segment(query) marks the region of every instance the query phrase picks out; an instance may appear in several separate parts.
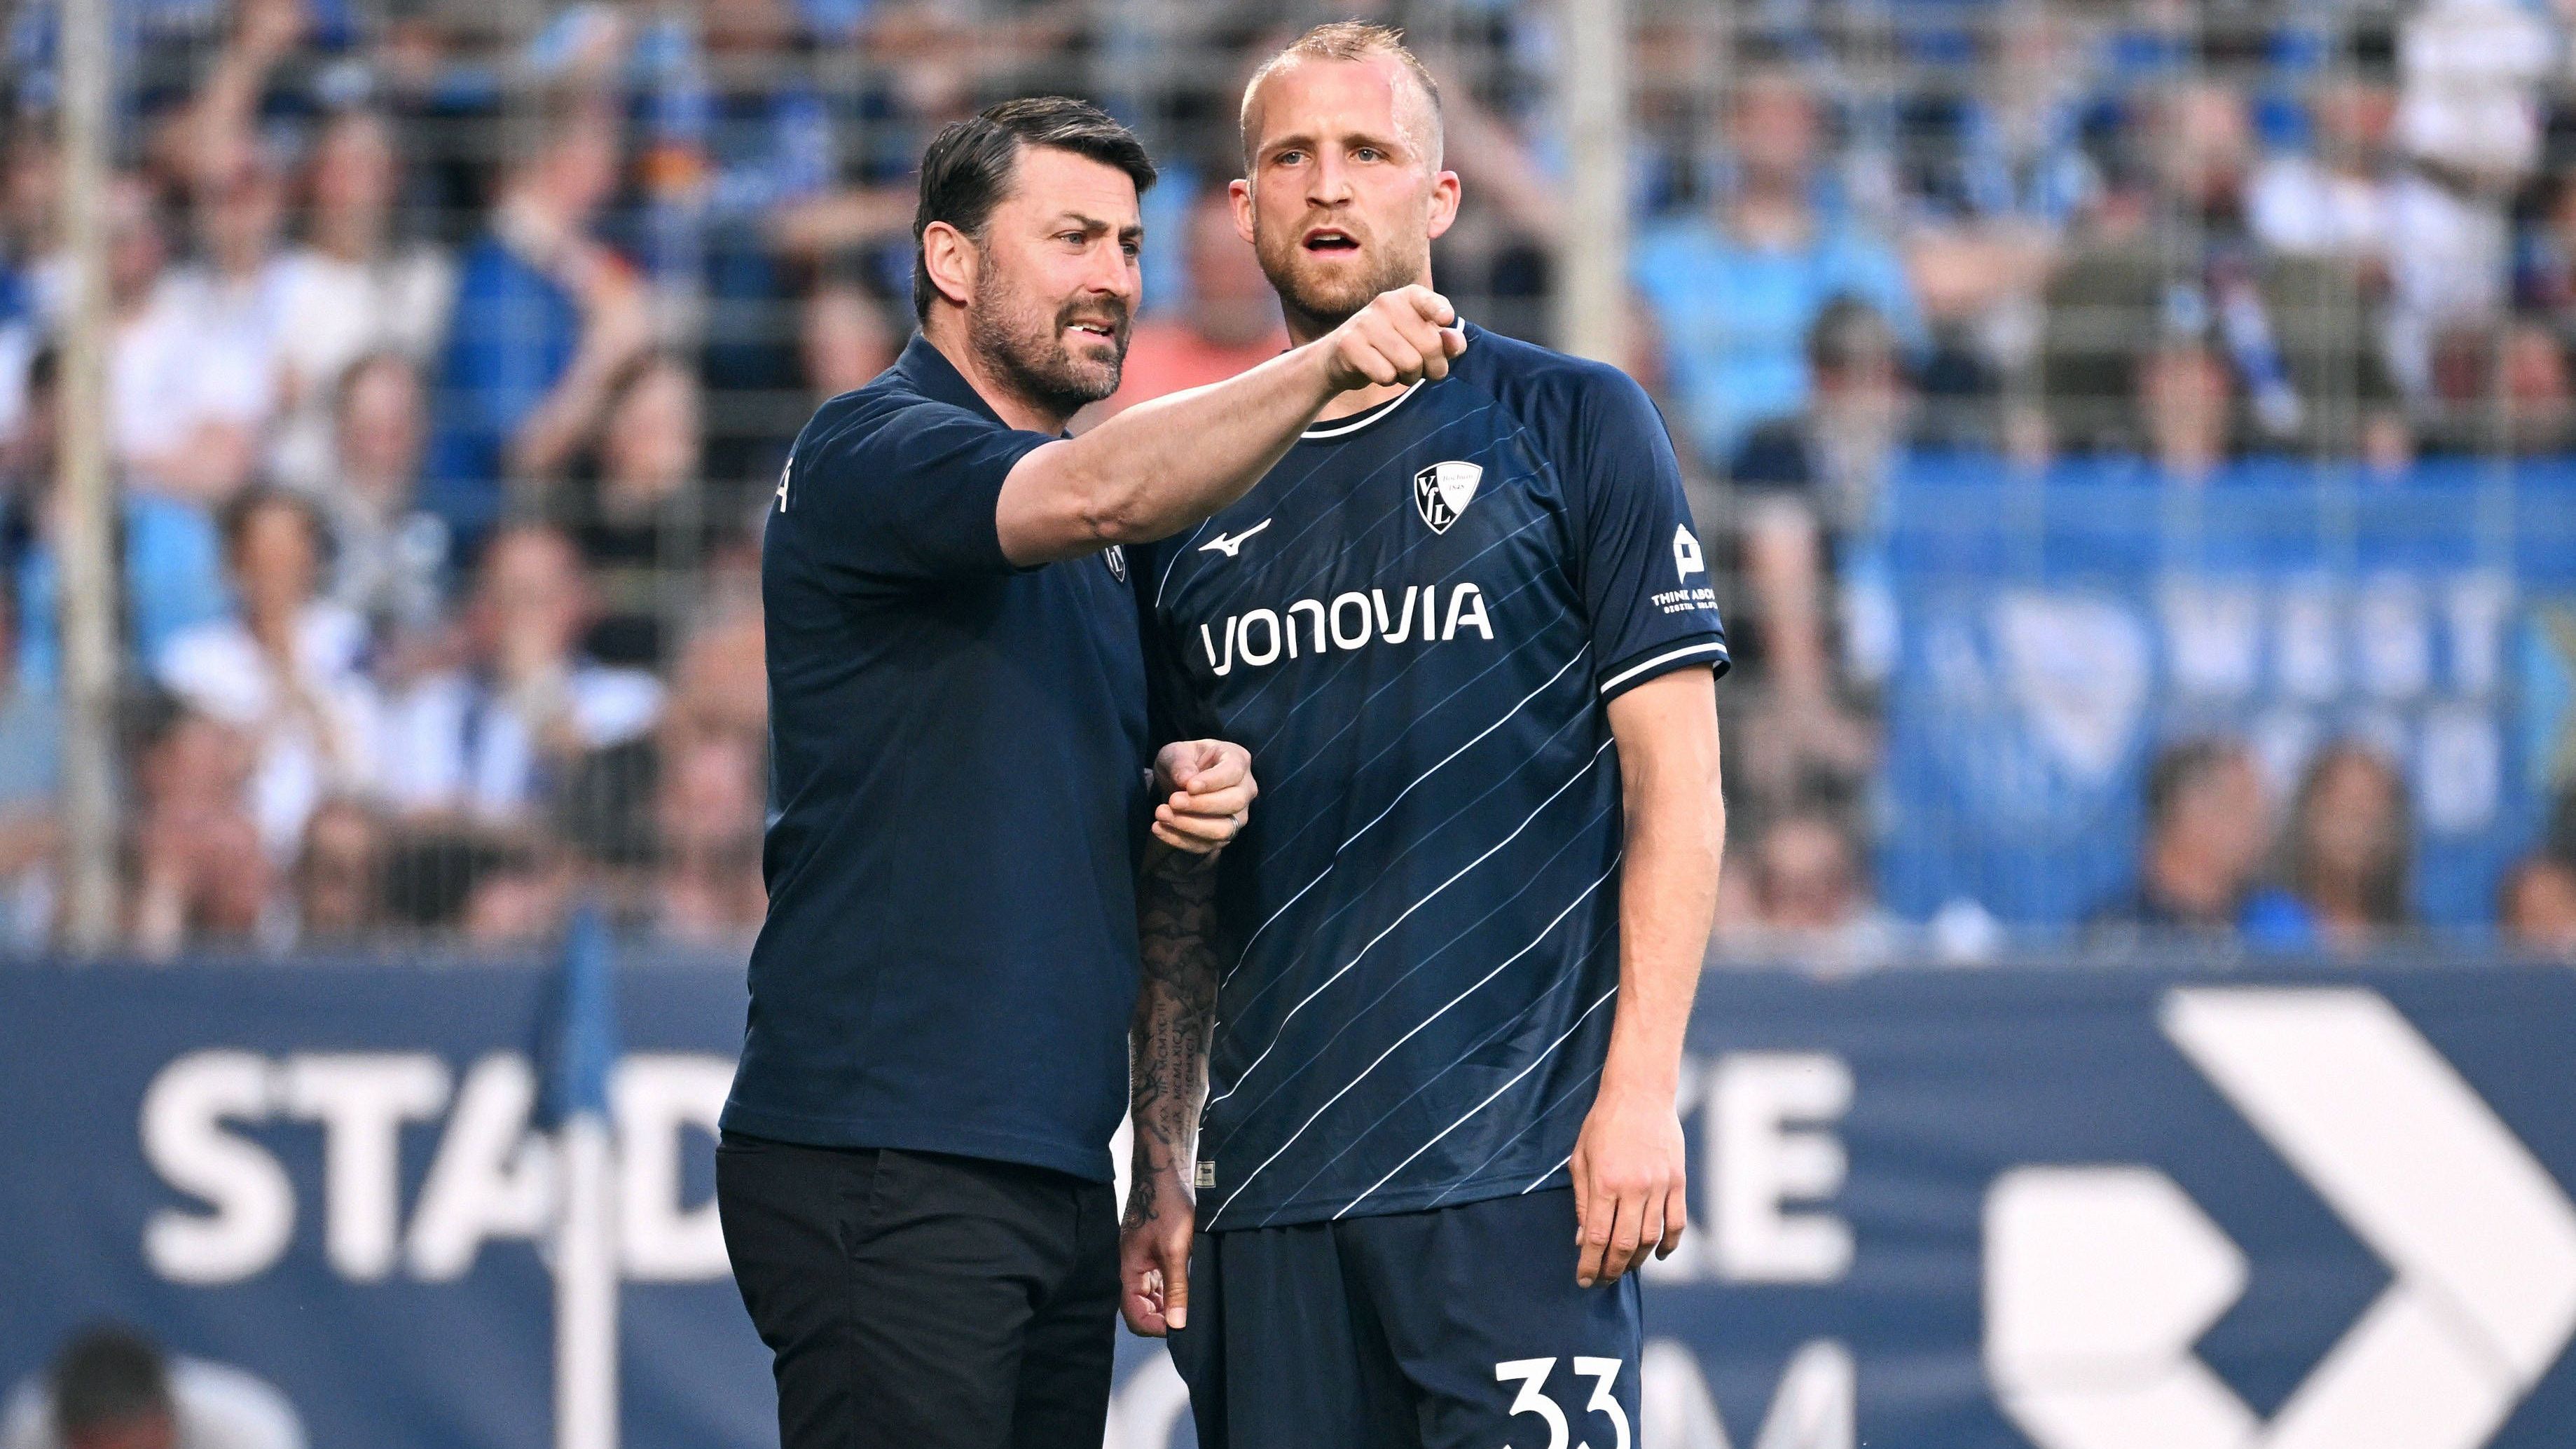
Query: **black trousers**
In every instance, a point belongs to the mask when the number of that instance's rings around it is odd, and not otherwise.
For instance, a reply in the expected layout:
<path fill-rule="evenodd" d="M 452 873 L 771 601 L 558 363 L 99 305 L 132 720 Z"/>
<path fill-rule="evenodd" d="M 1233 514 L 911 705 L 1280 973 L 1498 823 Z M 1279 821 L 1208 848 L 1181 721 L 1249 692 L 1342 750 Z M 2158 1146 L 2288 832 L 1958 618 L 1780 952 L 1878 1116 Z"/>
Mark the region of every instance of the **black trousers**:
<path fill-rule="evenodd" d="M 1034 1167 L 926 1153 L 805 1147 L 727 1133 L 717 1149 L 717 1198 L 731 1265 L 750 1317 L 774 1355 L 782 1449 L 1096 1449 L 1104 1440 L 1118 1300 L 1115 1212 L 1111 1187 Z"/>

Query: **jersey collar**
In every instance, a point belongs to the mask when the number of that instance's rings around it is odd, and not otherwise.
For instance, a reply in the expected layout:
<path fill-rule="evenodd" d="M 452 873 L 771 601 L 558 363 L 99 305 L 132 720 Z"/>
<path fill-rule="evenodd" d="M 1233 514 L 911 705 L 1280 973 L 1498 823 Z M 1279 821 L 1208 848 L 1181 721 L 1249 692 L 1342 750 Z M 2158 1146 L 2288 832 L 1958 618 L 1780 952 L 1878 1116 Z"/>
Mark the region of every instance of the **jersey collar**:
<path fill-rule="evenodd" d="M 929 399 L 969 409 L 997 423 L 1003 422 L 996 411 L 946 357 L 920 333 L 916 332 L 898 359 L 895 368 L 917 392 Z"/>

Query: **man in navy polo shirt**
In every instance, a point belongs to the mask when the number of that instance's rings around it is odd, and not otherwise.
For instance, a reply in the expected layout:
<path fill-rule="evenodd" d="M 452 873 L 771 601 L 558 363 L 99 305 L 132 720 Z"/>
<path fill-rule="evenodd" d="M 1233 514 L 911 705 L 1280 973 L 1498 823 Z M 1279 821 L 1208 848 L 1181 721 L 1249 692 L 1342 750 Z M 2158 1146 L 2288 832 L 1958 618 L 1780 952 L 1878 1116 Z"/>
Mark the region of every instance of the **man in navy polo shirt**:
<path fill-rule="evenodd" d="M 783 1445 L 1096 1446 L 1104 1430 L 1118 1289 L 1109 1143 L 1125 1105 L 1127 1015 L 1137 991 L 1136 871 L 1213 853 L 1242 822 L 1254 792 L 1244 751 L 1209 739 L 1153 747 L 1130 571 L 1123 550 L 1192 526 L 1242 495 L 1344 392 L 1443 377 L 1466 344 L 1447 302 L 1423 287 L 1388 294 L 1332 332 L 1228 382 L 1135 407 L 1075 440 L 1061 435 L 1074 410 L 1115 391 L 1138 282 L 1139 194 L 1155 174 L 1136 138 L 1092 106 L 1048 98 L 1005 103 L 941 133 L 923 159 L 914 295 L 923 330 L 889 372 L 817 412 L 781 474 L 763 545 L 775 811 L 764 854 L 771 909 L 752 957 L 746 1046 L 723 1121 L 717 1180 L 728 1250 L 748 1310 L 775 1357 Z"/>

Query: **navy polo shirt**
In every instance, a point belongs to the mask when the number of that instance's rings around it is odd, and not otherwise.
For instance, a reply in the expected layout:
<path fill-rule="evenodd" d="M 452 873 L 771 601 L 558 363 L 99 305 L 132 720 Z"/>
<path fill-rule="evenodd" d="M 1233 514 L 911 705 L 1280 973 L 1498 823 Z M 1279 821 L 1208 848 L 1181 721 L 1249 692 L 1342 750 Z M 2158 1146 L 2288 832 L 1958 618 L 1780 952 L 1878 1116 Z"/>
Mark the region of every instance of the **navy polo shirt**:
<path fill-rule="evenodd" d="M 933 1151 L 1030 1164 L 1104 1181 L 1128 1090 L 1124 1037 L 1138 982 L 1132 867 L 1150 817 L 1144 675 L 1127 567 L 1120 550 L 1015 570 L 997 538 L 996 500 L 1011 466 L 1050 437 L 1007 427 L 940 353 L 917 336 L 895 366 L 861 389 L 826 402 L 798 437 L 767 517 L 762 569 L 772 748 L 772 816 L 763 851 L 770 910 L 751 956 L 745 1048 L 721 1125 L 746 1134 L 805 1144 Z"/>

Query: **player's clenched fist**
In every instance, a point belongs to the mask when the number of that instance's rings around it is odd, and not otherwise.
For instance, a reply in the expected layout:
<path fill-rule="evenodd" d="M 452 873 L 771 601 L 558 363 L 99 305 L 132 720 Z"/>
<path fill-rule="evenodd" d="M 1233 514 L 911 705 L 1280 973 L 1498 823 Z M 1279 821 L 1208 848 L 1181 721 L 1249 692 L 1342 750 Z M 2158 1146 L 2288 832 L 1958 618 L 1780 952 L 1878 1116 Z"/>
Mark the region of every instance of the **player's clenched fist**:
<path fill-rule="evenodd" d="M 1248 820 L 1249 807 L 1259 792 L 1247 750 L 1235 743 L 1213 740 L 1195 740 L 1168 744 L 1157 754 L 1154 787 L 1158 799 L 1151 833 L 1171 847 L 1195 854 L 1210 854 L 1229 842 Z"/>
<path fill-rule="evenodd" d="M 1425 379 L 1436 381 L 1447 376 L 1450 360 L 1462 353 L 1467 344 L 1448 299 L 1417 283 L 1381 294 L 1344 322 L 1325 339 L 1335 386 L 1345 391 L 1372 385 L 1403 385 Z"/>

